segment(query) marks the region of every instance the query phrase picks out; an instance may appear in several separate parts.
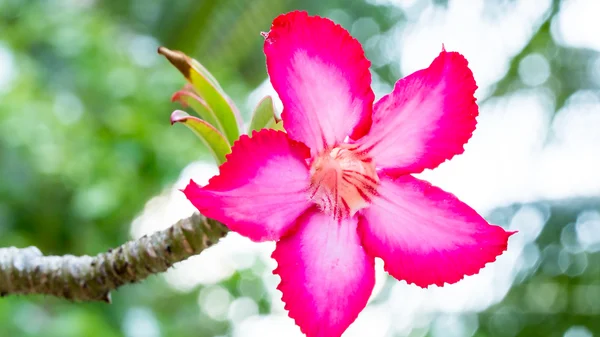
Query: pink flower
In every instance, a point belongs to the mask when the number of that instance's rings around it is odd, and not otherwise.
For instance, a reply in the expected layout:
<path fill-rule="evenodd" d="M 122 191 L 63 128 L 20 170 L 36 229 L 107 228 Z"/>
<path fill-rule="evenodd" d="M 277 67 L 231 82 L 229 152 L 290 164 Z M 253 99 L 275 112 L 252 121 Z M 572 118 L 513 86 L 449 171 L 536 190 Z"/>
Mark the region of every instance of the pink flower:
<path fill-rule="evenodd" d="M 327 19 L 300 12 L 292 12 L 275 18 L 264 44 L 270 78 L 284 105 L 282 117 L 287 133 L 271 130 L 263 130 L 241 138 L 235 143 L 226 163 L 220 167 L 220 175 L 212 178 L 207 186 L 200 187 L 192 181 L 183 192 L 204 216 L 224 222 L 230 229 L 255 241 L 276 240 L 277 244 L 273 256 L 279 266 L 273 271 L 281 277 L 280 289 L 290 315 L 308 337 L 339 337 L 365 306 L 374 286 L 374 257 L 383 258 L 386 270 L 395 278 L 424 287 L 457 282 L 465 276 L 475 274 L 505 250 L 510 233 L 489 224 L 475 211 L 451 194 L 410 175 L 432 168 L 460 153 L 474 130 L 478 111 L 474 96 L 476 83 L 464 57 L 458 53 L 442 51 L 427 69 L 420 70 L 397 82 L 393 91 L 375 104 L 368 62 L 360 45 L 346 30 Z"/>

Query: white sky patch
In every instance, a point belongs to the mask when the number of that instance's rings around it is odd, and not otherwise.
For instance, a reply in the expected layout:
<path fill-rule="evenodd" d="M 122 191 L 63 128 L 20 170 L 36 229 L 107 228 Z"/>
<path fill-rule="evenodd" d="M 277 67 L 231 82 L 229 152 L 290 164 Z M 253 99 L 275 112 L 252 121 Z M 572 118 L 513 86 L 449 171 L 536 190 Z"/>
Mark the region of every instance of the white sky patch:
<path fill-rule="evenodd" d="M 600 13 L 600 1 L 592 0 L 562 0 L 560 11 L 552 23 L 552 34 L 557 43 L 566 47 L 595 49 L 596 51 L 600 51 L 600 41 L 599 37 L 600 31 L 600 20 L 598 20 L 598 13 Z"/>
<path fill-rule="evenodd" d="M 179 190 L 185 188 L 192 178 L 197 183 L 201 185 L 205 185 L 211 177 L 219 173 L 216 164 L 200 162 L 194 162 L 187 166 L 182 172 L 179 178 L 172 187 L 167 189 L 160 195 L 153 198 L 147 202 L 143 211 L 132 223 L 131 234 L 134 238 L 138 238 L 146 234 L 150 234 L 156 231 L 167 228 L 180 219 L 190 216 L 196 210 L 186 198 L 184 194 Z"/>
<path fill-rule="evenodd" d="M 391 331 L 391 322 L 392 318 L 386 304 L 375 304 L 367 307 L 360 313 L 357 319 L 348 329 L 344 334 L 344 337 L 362 337 L 366 336 L 373 337 L 387 337 Z"/>
<path fill-rule="evenodd" d="M 571 197 L 597 195 L 600 190 L 600 181 L 595 178 L 600 170 L 600 158 L 597 154 L 600 147 L 600 136 L 596 130 L 600 122 L 600 102 L 595 94 L 588 92 L 577 92 L 557 114 L 553 123 L 549 126 L 550 116 L 548 97 L 543 89 L 521 91 L 512 95 L 488 101 L 481 109 L 477 129 L 465 149 L 465 153 L 443 164 L 437 169 L 422 173 L 422 177 L 453 193 L 483 213 L 497 207 L 517 202 L 529 202 L 542 199 L 557 199 Z"/>
<path fill-rule="evenodd" d="M 443 43 L 447 51 L 458 51 L 466 57 L 479 87 L 477 95 L 481 97 L 487 91 L 488 87 L 503 77 L 508 68 L 511 58 L 519 52 L 530 39 L 550 7 L 550 0 L 531 1 L 523 0 L 512 2 L 496 2 L 480 0 L 464 1 L 455 1 L 448 2 L 448 8 L 433 5 L 426 1 L 427 5 L 416 20 L 405 24 L 394 41 L 400 43 L 399 52 L 392 49 L 391 53 L 399 53 L 402 75 L 407 75 L 419 69 L 426 68 L 439 53 Z"/>
<path fill-rule="evenodd" d="M 279 313 L 277 314 L 254 316 L 250 317 L 235 325 L 233 329 L 233 337 L 279 337 L 283 336 L 290 337 L 304 337 L 300 330 L 288 316 L 284 313 Z"/>
<path fill-rule="evenodd" d="M 476 209 L 484 213 L 498 206 L 520 201 L 529 201 L 537 196 L 532 187 L 538 164 L 535 162 L 539 158 L 547 131 L 547 126 L 550 116 L 547 107 L 547 97 L 542 90 L 530 90 L 520 92 L 509 96 L 491 100 L 481 107 L 476 131 L 465 147 L 465 153 L 445 162 L 433 171 L 429 170 L 420 175 L 421 178 L 428 180 L 446 190 L 453 193 Z"/>
<path fill-rule="evenodd" d="M 543 194 L 550 198 L 558 198 L 565 195 L 582 196 L 597 195 L 600 190 L 600 181 L 596 178 L 600 169 L 600 133 L 598 133 L 598 125 L 600 125 L 600 92 L 578 91 L 571 96 L 564 107 L 558 112 L 551 129 L 555 137 L 552 143 L 545 149 L 538 176 L 539 182 L 548 184 L 543 189 Z"/>

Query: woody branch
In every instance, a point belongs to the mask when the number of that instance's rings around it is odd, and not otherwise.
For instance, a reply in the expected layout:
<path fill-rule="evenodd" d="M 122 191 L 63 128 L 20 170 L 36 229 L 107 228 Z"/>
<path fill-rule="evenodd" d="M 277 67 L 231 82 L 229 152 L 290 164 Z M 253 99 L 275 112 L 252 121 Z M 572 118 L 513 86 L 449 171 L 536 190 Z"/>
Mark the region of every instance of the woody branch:
<path fill-rule="evenodd" d="M 175 264 L 201 252 L 215 243 L 229 231 L 223 224 L 196 213 L 191 216 L 181 220 L 168 228 L 126 243 L 116 248 L 94 256 L 44 256 L 37 247 L 19 248 L 0 248 L 0 296 L 39 294 L 50 295 L 75 301 L 102 301 L 110 303 L 110 292 L 124 285 L 141 281 L 151 275 L 163 272 Z"/>

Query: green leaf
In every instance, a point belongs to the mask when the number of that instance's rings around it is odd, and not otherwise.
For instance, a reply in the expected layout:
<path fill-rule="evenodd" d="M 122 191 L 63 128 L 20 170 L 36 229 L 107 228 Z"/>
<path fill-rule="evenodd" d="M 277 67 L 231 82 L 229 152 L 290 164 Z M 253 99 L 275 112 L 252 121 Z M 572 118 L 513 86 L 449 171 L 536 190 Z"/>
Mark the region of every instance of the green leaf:
<path fill-rule="evenodd" d="M 276 117 L 274 104 L 271 96 L 266 96 L 258 103 L 253 113 L 251 122 L 249 127 L 248 134 L 250 134 L 254 131 L 258 131 L 265 128 L 275 128 L 277 123 L 281 120 Z"/>
<path fill-rule="evenodd" d="M 207 80 L 211 82 L 215 88 L 223 93 L 224 93 L 224 91 L 214 76 L 200 63 L 196 60 L 192 58 L 190 58 L 192 67 L 195 69 L 204 76 Z"/>
<path fill-rule="evenodd" d="M 226 160 L 226 155 L 231 152 L 231 147 L 221 132 L 205 121 L 195 117 L 191 116 L 185 112 L 180 110 L 175 110 L 171 116 L 171 124 L 182 123 L 193 131 L 209 149 L 219 165 L 223 164 Z"/>
<path fill-rule="evenodd" d="M 222 133 L 225 133 L 223 126 L 211 108 L 207 104 L 204 100 L 194 93 L 190 91 L 184 89 L 177 92 L 173 95 L 171 100 L 174 102 L 177 101 L 181 103 L 185 107 L 190 107 L 204 120 L 213 126 Z"/>
<path fill-rule="evenodd" d="M 233 144 L 233 142 L 239 138 L 239 121 L 241 120 L 237 109 L 231 100 L 224 92 L 213 76 L 198 62 L 192 59 L 182 52 L 170 50 L 164 47 L 159 47 L 158 52 L 166 57 L 184 76 L 193 87 L 197 94 L 203 99 L 213 112 L 221 125 L 229 144 Z"/>
<path fill-rule="evenodd" d="M 280 131 L 286 132 L 285 127 L 284 129 L 283 121 L 280 119 L 272 123 L 267 126 L 267 128 L 268 128 Z"/>

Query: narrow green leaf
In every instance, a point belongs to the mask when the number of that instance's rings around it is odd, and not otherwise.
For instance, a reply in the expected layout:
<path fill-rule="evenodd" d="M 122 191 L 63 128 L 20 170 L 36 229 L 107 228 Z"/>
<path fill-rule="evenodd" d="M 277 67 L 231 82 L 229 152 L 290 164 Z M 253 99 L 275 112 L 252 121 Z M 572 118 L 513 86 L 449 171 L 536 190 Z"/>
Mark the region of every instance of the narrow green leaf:
<path fill-rule="evenodd" d="M 213 126 L 222 133 L 226 132 L 225 131 L 221 123 L 212 109 L 208 106 L 204 100 L 194 93 L 185 89 L 177 92 L 173 95 L 171 99 L 173 102 L 177 101 L 181 103 L 184 107 L 190 107 L 204 120 Z"/>
<path fill-rule="evenodd" d="M 208 148 L 216 160 L 219 165 L 223 164 L 226 160 L 226 155 L 231 152 L 231 147 L 223 135 L 215 128 L 207 122 L 196 117 L 191 116 L 185 112 L 180 110 L 175 110 L 171 116 L 171 124 L 182 123 L 194 132 Z"/>
<path fill-rule="evenodd" d="M 284 127 L 283 122 L 280 118 L 279 120 L 275 120 L 266 127 L 268 128 L 280 131 L 286 132 L 285 128 Z"/>
<path fill-rule="evenodd" d="M 211 74 L 198 62 L 192 59 L 182 52 L 170 50 L 164 47 L 159 47 L 158 52 L 166 57 L 184 76 L 187 80 L 194 88 L 197 94 L 202 98 L 215 114 L 223 129 L 227 140 L 231 144 L 238 139 L 240 134 L 239 123 L 241 120 L 237 109 L 229 97 L 225 94 L 220 86 Z"/>
<path fill-rule="evenodd" d="M 265 128 L 273 128 L 278 120 L 275 114 L 275 109 L 272 98 L 271 96 L 266 96 L 258 103 L 254 110 L 250 124 L 248 134 L 250 134 L 254 131 L 258 131 Z"/>
<path fill-rule="evenodd" d="M 195 59 L 191 59 L 191 64 L 194 69 L 195 69 L 205 77 L 209 81 L 214 85 L 216 89 L 217 89 L 223 93 L 225 93 L 224 91 L 214 76 L 200 63 L 196 60 Z"/>

